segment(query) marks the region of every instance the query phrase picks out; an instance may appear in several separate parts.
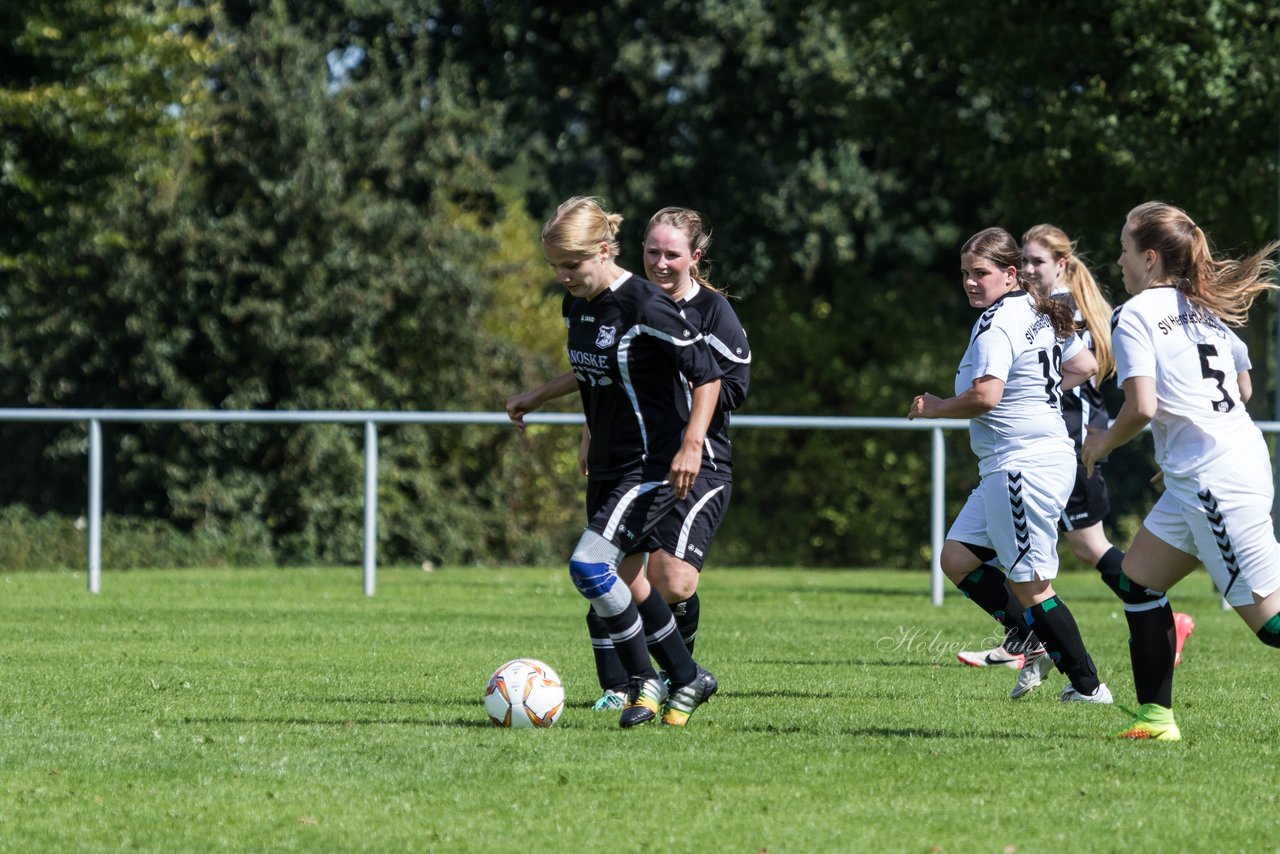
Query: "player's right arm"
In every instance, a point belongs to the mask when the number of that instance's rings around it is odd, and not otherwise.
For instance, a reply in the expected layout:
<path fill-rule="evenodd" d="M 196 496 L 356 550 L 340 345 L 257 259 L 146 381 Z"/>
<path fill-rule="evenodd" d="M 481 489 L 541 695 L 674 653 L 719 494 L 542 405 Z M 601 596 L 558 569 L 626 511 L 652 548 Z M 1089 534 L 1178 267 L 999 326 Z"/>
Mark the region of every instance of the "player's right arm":
<path fill-rule="evenodd" d="M 580 443 L 578 460 L 580 473 L 585 477 L 589 475 L 589 465 L 588 465 L 590 441 L 590 430 L 588 425 L 584 424 Z"/>
<path fill-rule="evenodd" d="M 1128 377 L 1123 381 L 1124 402 L 1109 430 L 1089 430 L 1081 450 L 1081 461 L 1084 465 L 1088 476 L 1092 476 L 1094 467 L 1098 460 L 1105 458 L 1116 448 L 1124 444 L 1139 434 L 1156 414 L 1158 403 L 1155 377 L 1137 375 Z"/>
<path fill-rule="evenodd" d="M 1002 400 L 1006 381 L 990 375 L 985 375 L 974 380 L 971 387 L 955 397 L 944 399 L 929 393 L 919 395 L 914 398 L 907 416 L 910 421 L 918 417 L 925 418 L 973 418 L 985 415 L 995 409 Z"/>
<path fill-rule="evenodd" d="M 1237 376 L 1240 398 L 1242 403 L 1247 403 L 1252 395 L 1252 386 L 1250 374 L 1248 370 L 1238 372 Z"/>
<path fill-rule="evenodd" d="M 723 373 L 719 402 L 719 410 L 727 412 L 737 410 L 745 400 L 748 392 L 751 363 L 750 346 L 745 331 L 727 299 L 720 297 L 718 311 L 713 312 L 702 330 Z"/>
<path fill-rule="evenodd" d="M 1061 389 L 1065 392 L 1076 388 L 1086 382 L 1097 373 L 1097 362 L 1092 352 L 1083 345 L 1076 353 L 1061 364 Z"/>
<path fill-rule="evenodd" d="M 569 371 L 531 390 L 509 397 L 506 402 L 506 410 L 510 419 L 518 430 L 523 431 L 526 426 L 524 420 L 525 415 L 539 408 L 549 401 L 570 394 L 577 389 L 577 381 L 573 372 Z"/>

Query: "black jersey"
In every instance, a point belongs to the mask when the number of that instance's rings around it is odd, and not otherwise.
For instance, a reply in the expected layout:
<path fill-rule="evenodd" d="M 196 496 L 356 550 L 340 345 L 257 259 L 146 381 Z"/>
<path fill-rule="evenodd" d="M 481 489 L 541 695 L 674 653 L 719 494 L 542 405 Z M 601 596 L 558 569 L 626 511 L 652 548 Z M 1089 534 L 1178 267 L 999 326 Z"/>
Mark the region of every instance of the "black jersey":
<path fill-rule="evenodd" d="M 688 415 L 678 410 L 677 396 L 682 376 L 697 387 L 723 375 L 704 338 L 660 287 L 626 272 L 590 301 L 566 294 L 562 309 L 567 329 L 569 361 L 576 377 L 591 438 L 587 462 L 591 480 L 612 480 L 637 467 L 668 468 L 680 444 Z"/>
<path fill-rule="evenodd" d="M 715 479 L 731 479 L 731 444 L 728 434 L 730 412 L 740 407 L 748 392 L 751 358 L 747 336 L 728 299 L 713 289 L 699 286 L 695 283 L 689 295 L 680 302 L 686 316 L 699 330 L 706 340 L 723 373 L 718 406 L 708 429 L 704 447 L 702 474 Z M 691 398 L 687 391 L 678 400 L 681 414 L 687 421 Z"/>
<path fill-rule="evenodd" d="M 1075 446 L 1076 454 L 1080 453 L 1089 427 L 1105 431 L 1109 425 L 1109 417 L 1104 399 L 1095 376 L 1079 386 L 1063 394 L 1061 403 L 1062 415 Z M 1051 298 L 1065 303 L 1073 309 L 1077 323 L 1082 323 L 1082 316 L 1071 293 L 1065 290 L 1052 292 Z M 1087 327 L 1078 333 L 1092 354 L 1095 350 L 1092 336 Z"/>

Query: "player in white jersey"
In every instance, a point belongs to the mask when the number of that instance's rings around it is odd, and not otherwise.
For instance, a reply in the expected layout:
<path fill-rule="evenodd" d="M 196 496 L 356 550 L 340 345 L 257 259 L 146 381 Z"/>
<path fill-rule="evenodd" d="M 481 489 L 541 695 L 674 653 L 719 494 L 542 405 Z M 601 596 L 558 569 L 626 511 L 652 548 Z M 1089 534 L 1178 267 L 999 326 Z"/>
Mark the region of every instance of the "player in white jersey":
<path fill-rule="evenodd" d="M 1019 272 L 1021 253 L 1011 234 L 1001 228 L 988 228 L 971 237 L 961 250 L 962 281 L 971 306 L 984 310 L 973 329 L 955 381 L 955 396 L 947 399 L 924 393 L 913 400 L 908 418 L 970 418 L 971 447 L 979 458 L 980 481 L 949 530 L 940 558 L 944 574 L 966 595 L 1006 627 L 1032 628 L 1047 651 L 1025 667 L 1010 695 L 1016 699 L 1034 687 L 1054 664 L 1071 680 L 1060 697 L 1064 701 L 1111 703 L 1110 691 L 1099 679 L 1070 610 L 1052 588 L 1057 572 L 1057 524 L 1075 481 L 1076 457 L 1060 413 L 1061 394 L 1085 382 L 1096 370 L 1096 360 L 1075 334 L 1072 313 L 1065 305 L 1027 292 Z M 987 563 L 997 557 L 1004 573 Z"/>
<path fill-rule="evenodd" d="M 1157 464 L 1163 472 L 1164 492 L 1143 523 L 1123 561 L 1123 576 L 1133 595 L 1124 601 L 1139 712 L 1118 737 L 1175 741 L 1181 737 L 1171 709 L 1175 625 L 1165 592 L 1203 562 L 1229 603 L 1266 645 L 1280 647 L 1280 552 L 1270 516 L 1274 490 L 1268 448 L 1243 406 L 1250 390 L 1241 342 L 1227 325 L 1242 325 L 1256 295 L 1274 287 L 1276 243 L 1243 260 L 1214 259 L 1204 234 L 1183 210 L 1151 201 L 1131 210 L 1122 229 L 1119 263 L 1129 300 L 1114 312 L 1112 324 L 1118 378 L 1126 399 L 1110 429 L 1087 436 L 1081 458 L 1088 469 L 1151 423 Z"/>
<path fill-rule="evenodd" d="M 1099 384 L 1114 373 L 1115 363 L 1111 347 L 1110 320 L 1112 308 L 1072 241 L 1062 229 L 1049 224 L 1034 225 L 1022 236 L 1023 274 L 1030 288 L 1071 306 L 1079 333 L 1098 361 L 1098 372 L 1091 380 L 1062 395 L 1062 415 L 1078 457 L 1088 428 L 1106 430 L 1110 419 Z M 1059 523 L 1060 533 L 1075 558 L 1097 569 L 1102 580 L 1118 596 L 1124 552 L 1109 541 L 1102 523 L 1110 511 L 1109 496 L 1100 461 L 1090 475 L 1078 461 L 1074 488 Z M 1034 651 L 1034 638 L 1025 638 L 1011 630 L 1002 644 L 991 649 L 959 652 L 958 660 L 973 667 L 999 665 L 1023 668 L 1025 648 Z M 1182 647 L 1195 624 L 1190 615 L 1175 612 L 1176 643 L 1175 664 L 1180 660 Z"/>

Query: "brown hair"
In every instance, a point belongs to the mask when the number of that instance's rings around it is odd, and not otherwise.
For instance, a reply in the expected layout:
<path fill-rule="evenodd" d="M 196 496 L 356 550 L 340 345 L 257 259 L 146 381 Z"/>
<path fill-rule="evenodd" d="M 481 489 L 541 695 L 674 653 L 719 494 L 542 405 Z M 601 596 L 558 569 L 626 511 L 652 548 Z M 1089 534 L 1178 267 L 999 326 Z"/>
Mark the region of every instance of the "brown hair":
<path fill-rule="evenodd" d="M 1036 311 L 1050 318 L 1056 337 L 1066 339 L 1075 333 L 1074 312 L 1063 302 L 1051 299 L 1028 288 L 1021 270 L 1022 253 L 1020 248 L 1010 233 L 1001 228 L 993 227 L 982 230 L 968 239 L 961 249 L 961 254 L 972 254 L 989 260 L 1001 268 L 1013 267 L 1016 272 L 1018 286 L 1027 291 L 1031 297 Z"/>
<path fill-rule="evenodd" d="M 1083 319 L 1083 325 L 1090 332 L 1098 365 L 1096 378 L 1099 382 L 1115 372 L 1115 362 L 1111 342 L 1110 318 L 1112 307 L 1088 267 L 1076 253 L 1075 245 L 1061 228 L 1047 224 L 1038 224 L 1025 231 L 1022 239 L 1023 247 L 1032 242 L 1043 244 L 1052 254 L 1055 261 L 1065 260 L 1064 277 L 1068 288 Z"/>
<path fill-rule="evenodd" d="M 1182 209 L 1162 202 L 1147 202 L 1136 207 L 1128 213 L 1127 222 L 1135 247 L 1140 251 L 1153 250 L 1159 255 L 1164 270 L 1189 300 L 1214 314 L 1227 324 L 1239 326 L 1246 322 L 1249 309 L 1259 294 L 1276 288 L 1275 277 L 1278 265 L 1270 257 L 1280 245 L 1274 241 L 1252 255 L 1242 259 L 1215 259 L 1204 233 Z"/>
<path fill-rule="evenodd" d="M 657 225 L 666 225 L 681 231 L 688 239 L 691 255 L 697 252 L 702 252 L 701 260 L 693 262 L 689 269 L 691 278 L 701 286 L 723 293 L 710 282 L 701 264 L 709 264 L 706 257 L 711 241 L 711 231 L 705 228 L 701 215 L 695 210 L 679 207 L 666 207 L 653 214 L 646 227 L 645 240 Z"/>
<path fill-rule="evenodd" d="M 542 243 L 568 253 L 589 257 L 598 253 L 601 242 L 609 245 L 612 256 L 616 258 L 619 253 L 618 230 L 623 219 L 620 214 L 606 212 L 599 198 L 578 196 L 571 198 L 560 204 L 554 214 L 543 226 L 540 237 Z"/>

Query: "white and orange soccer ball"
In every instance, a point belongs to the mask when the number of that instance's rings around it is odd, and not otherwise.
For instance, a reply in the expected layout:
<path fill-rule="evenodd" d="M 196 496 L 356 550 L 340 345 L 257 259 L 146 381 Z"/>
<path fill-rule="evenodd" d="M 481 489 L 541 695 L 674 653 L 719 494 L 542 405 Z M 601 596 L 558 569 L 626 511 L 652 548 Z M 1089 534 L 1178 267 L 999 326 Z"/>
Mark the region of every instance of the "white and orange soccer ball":
<path fill-rule="evenodd" d="M 550 666 L 538 660 L 525 658 L 508 661 L 498 668 L 490 678 L 484 692 L 484 705 L 491 722 L 496 726 L 506 728 L 546 728 L 552 726 L 560 716 L 564 708 L 564 690 L 559 676 Z"/>

